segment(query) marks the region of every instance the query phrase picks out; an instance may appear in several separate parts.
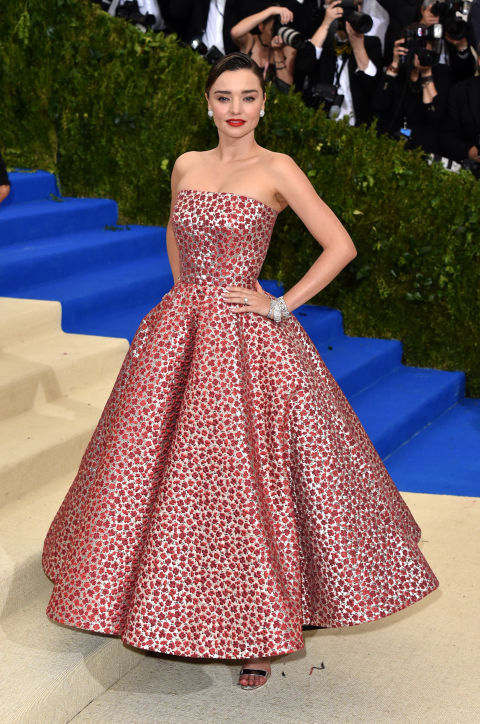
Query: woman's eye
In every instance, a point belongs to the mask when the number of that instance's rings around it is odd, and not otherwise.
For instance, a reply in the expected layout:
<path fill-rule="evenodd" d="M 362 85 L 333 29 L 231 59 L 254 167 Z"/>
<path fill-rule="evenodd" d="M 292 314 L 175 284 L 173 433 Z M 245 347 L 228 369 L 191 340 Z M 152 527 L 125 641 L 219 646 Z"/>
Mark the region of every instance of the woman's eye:
<path fill-rule="evenodd" d="M 255 98 L 251 96 L 247 96 L 249 97 L 246 97 L 243 99 L 250 102 L 255 100 Z"/>

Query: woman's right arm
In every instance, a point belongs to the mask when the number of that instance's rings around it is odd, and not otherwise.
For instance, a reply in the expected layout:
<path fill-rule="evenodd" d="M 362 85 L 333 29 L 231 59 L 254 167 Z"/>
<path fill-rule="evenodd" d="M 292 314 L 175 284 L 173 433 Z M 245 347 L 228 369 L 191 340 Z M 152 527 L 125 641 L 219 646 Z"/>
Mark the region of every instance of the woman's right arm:
<path fill-rule="evenodd" d="M 185 168 L 187 160 L 186 157 L 190 154 L 182 154 L 176 161 L 172 170 L 171 179 L 171 200 L 170 215 L 166 232 L 166 242 L 168 258 L 170 264 L 174 282 L 176 284 L 180 275 L 180 259 L 179 252 L 173 228 L 172 219 L 173 210 L 178 192 L 180 182 L 185 172 Z"/>
<path fill-rule="evenodd" d="M 304 304 L 326 287 L 357 254 L 354 244 L 347 231 L 333 212 L 320 198 L 308 178 L 291 158 L 283 154 L 276 154 L 272 169 L 277 191 L 304 224 L 323 250 L 317 259 L 298 282 L 284 294 L 284 299 L 289 311 L 293 311 L 298 307 Z"/>
<path fill-rule="evenodd" d="M 273 15 L 280 15 L 281 22 L 285 24 L 293 20 L 293 14 L 288 8 L 277 6 L 271 6 L 262 11 L 246 17 L 231 28 L 231 36 L 236 45 L 242 50 L 248 46 L 251 31 L 263 22 Z"/>

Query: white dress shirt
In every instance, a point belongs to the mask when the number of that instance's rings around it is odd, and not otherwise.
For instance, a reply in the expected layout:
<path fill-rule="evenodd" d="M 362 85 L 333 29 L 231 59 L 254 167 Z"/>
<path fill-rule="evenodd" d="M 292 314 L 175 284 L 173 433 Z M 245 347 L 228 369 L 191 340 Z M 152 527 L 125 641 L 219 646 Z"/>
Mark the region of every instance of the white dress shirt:
<path fill-rule="evenodd" d="M 348 59 L 344 64 L 339 80 L 338 93 L 344 96 L 344 99 L 338 115 L 337 119 L 343 118 L 349 115 L 349 125 L 355 125 L 356 121 L 353 106 L 353 102 L 351 93 L 348 66 Z M 368 65 L 363 72 L 372 77 L 376 75 L 377 69 L 374 63 L 369 59 Z M 336 73 L 338 73 L 342 67 L 344 60 L 341 54 L 336 58 Z M 315 46 L 317 59 L 320 58 L 323 48 L 319 48 Z M 357 67 L 356 72 L 362 72 Z"/>
<path fill-rule="evenodd" d="M 223 35 L 224 13 L 226 0 L 211 0 L 210 2 L 206 28 L 202 38 L 203 41 L 209 49 L 213 44 L 223 53 L 225 53 Z"/>

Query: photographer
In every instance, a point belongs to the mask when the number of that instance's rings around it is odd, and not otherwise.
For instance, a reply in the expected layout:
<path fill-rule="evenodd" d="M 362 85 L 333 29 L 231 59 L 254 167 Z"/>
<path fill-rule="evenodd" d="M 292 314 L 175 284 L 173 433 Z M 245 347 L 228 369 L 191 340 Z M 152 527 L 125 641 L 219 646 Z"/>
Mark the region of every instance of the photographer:
<path fill-rule="evenodd" d="M 303 96 L 307 105 L 317 106 L 322 103 L 331 117 L 342 118 L 348 116 L 350 125 L 357 125 L 370 122 L 372 118 L 371 99 L 379 78 L 382 60 L 381 44 L 379 38 L 364 36 L 371 29 L 372 21 L 369 16 L 361 13 L 362 3 L 342 0 L 331 0 L 327 3 L 324 20 L 309 40 L 317 50 L 317 59 L 312 65 L 302 83 Z"/>
<path fill-rule="evenodd" d="M 393 45 L 395 41 L 401 37 L 404 28 L 417 20 L 419 10 L 422 0 L 377 0 L 380 4 L 389 14 L 389 24 L 386 33 L 385 39 L 384 62 L 387 66 L 391 63 L 393 55 Z"/>
<path fill-rule="evenodd" d="M 183 41 L 191 45 L 202 41 L 207 48 L 216 47 L 221 54 L 237 51 L 237 49 L 231 38 L 230 29 L 243 17 L 250 14 L 253 3 L 252 0 L 163 0 L 166 15 L 172 28 Z"/>
<path fill-rule="evenodd" d="M 452 84 L 475 75 L 475 60 L 470 47 L 468 37 L 468 25 L 465 21 L 457 17 L 453 4 L 443 0 L 432 2 L 432 0 L 423 0 L 418 17 L 419 23 L 427 27 L 441 24 L 443 36 L 439 43 L 440 63 L 450 66 Z"/>
<path fill-rule="evenodd" d="M 406 29 L 407 38 L 401 38 L 394 43 L 392 64 L 385 71 L 374 99 L 374 109 L 378 119 L 378 130 L 398 138 L 403 137 L 407 139 L 406 148 L 422 147 L 428 153 L 439 153 L 439 129 L 445 115 L 450 83 L 450 72 L 446 66 L 439 64 L 439 53 L 433 49 L 435 41 L 420 36 L 427 31 L 423 25 Z"/>
<path fill-rule="evenodd" d="M 480 74 L 454 85 L 451 89 L 449 99 L 447 116 L 441 134 L 441 152 L 445 156 L 469 167 L 478 178 L 480 174 Z M 480 73 L 480 46 L 479 46 L 477 64 Z"/>
<path fill-rule="evenodd" d="M 240 51 L 250 56 L 263 70 L 264 78 L 270 77 L 280 90 L 287 92 L 293 82 L 294 69 L 296 52 L 294 48 L 285 45 L 281 38 L 274 32 L 274 27 L 277 17 L 281 25 L 285 25 L 293 21 L 293 12 L 287 8 L 279 6 L 270 6 L 259 12 L 245 18 L 231 28 L 231 37 L 238 47 Z"/>
<path fill-rule="evenodd" d="M 468 16 L 467 25 L 468 23 L 469 34 L 470 40 L 473 46 L 473 47 L 477 48 L 477 53 L 480 42 L 480 0 L 473 0 Z"/>

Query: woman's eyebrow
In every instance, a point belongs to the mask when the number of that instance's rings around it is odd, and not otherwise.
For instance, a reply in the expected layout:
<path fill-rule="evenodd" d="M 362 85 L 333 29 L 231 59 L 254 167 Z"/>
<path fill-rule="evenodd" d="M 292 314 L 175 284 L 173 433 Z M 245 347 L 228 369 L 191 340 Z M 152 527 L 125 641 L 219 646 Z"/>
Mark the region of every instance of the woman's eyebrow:
<path fill-rule="evenodd" d="M 233 93 L 232 92 L 227 90 L 218 90 L 213 93 L 219 93 L 224 95 L 229 94 Z M 258 89 L 250 89 L 248 90 L 243 90 L 242 93 L 258 93 Z"/>

